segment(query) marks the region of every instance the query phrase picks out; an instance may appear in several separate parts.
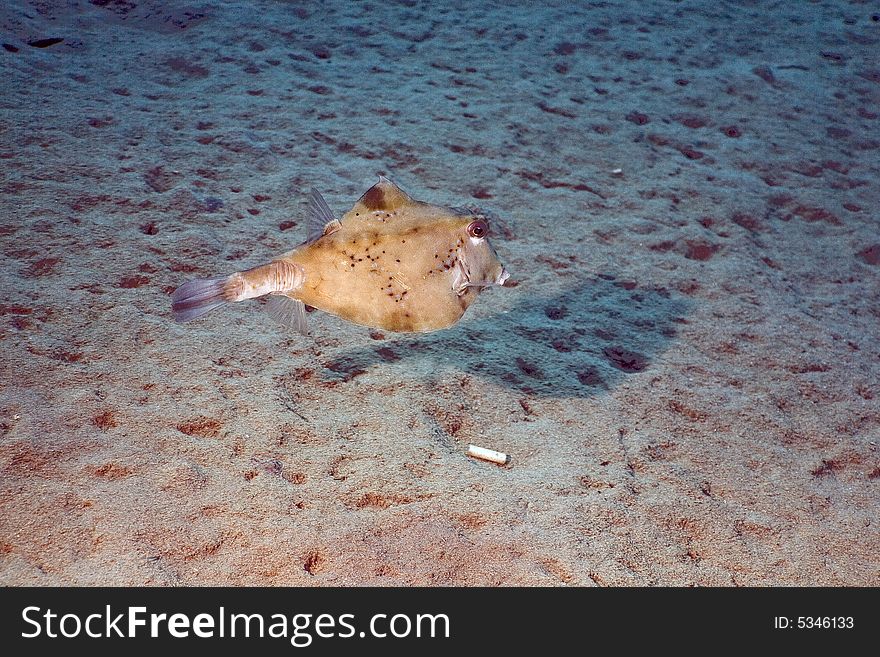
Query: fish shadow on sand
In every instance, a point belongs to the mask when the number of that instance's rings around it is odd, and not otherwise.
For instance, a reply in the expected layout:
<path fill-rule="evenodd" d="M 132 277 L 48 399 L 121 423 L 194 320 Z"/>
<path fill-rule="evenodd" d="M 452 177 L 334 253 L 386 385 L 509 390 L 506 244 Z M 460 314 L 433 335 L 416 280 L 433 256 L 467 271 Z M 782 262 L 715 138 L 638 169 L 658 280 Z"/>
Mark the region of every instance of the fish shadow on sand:
<path fill-rule="evenodd" d="M 433 371 L 452 367 L 530 396 L 567 398 L 593 396 L 615 385 L 622 377 L 649 369 L 653 360 L 675 337 L 679 326 L 687 323 L 688 300 L 660 286 L 642 286 L 607 275 L 598 277 L 568 277 L 572 284 L 557 294 L 544 297 L 537 295 L 524 282 L 514 291 L 520 299 L 508 312 L 469 320 L 467 316 L 453 329 L 420 335 L 406 335 L 379 342 L 375 345 L 337 352 L 320 373 L 324 381 L 348 381 L 381 365 L 391 365 L 402 378 L 412 369 Z M 506 294 L 507 290 L 492 290 L 478 301 L 488 305 L 495 295 Z"/>

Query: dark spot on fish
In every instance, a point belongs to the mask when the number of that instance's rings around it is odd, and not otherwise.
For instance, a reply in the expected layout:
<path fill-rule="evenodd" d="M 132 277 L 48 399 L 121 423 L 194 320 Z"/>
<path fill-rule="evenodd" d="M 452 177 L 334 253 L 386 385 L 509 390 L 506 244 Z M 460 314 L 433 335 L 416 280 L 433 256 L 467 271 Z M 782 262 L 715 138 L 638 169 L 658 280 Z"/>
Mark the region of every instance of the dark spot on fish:
<path fill-rule="evenodd" d="M 16 46 L 7 43 L 3 43 L 2 46 L 6 51 L 11 52 L 18 52 L 19 50 Z"/>
<path fill-rule="evenodd" d="M 383 208 L 384 200 L 384 192 L 382 188 L 377 186 L 373 186 L 362 196 L 361 201 L 365 207 L 371 210 L 378 210 Z"/>
<path fill-rule="evenodd" d="M 44 39 L 40 39 L 29 41 L 27 42 L 29 46 L 37 48 L 46 48 L 55 45 L 64 41 L 64 38 L 48 38 Z"/>

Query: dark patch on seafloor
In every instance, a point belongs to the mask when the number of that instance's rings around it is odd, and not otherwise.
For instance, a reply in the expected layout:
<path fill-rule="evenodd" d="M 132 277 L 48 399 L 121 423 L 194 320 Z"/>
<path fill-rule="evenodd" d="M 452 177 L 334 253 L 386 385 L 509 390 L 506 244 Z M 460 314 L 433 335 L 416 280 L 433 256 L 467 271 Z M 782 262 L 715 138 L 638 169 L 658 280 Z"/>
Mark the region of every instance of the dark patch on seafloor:
<path fill-rule="evenodd" d="M 585 277 L 555 297 L 543 298 L 525 294 L 509 312 L 469 321 L 467 317 L 453 329 L 419 336 L 401 336 L 384 343 L 382 347 L 357 348 L 344 352 L 325 365 L 322 375 L 324 381 L 346 382 L 380 365 L 386 365 L 406 369 L 411 358 L 431 359 L 438 369 L 449 362 L 469 373 L 532 396 L 565 398 L 592 396 L 613 385 L 628 374 L 645 370 L 675 336 L 677 325 L 686 323 L 687 301 L 662 287 L 635 287 L 630 281 L 616 281 L 612 275 Z M 493 291 L 480 300 L 486 302 L 498 292 Z"/>

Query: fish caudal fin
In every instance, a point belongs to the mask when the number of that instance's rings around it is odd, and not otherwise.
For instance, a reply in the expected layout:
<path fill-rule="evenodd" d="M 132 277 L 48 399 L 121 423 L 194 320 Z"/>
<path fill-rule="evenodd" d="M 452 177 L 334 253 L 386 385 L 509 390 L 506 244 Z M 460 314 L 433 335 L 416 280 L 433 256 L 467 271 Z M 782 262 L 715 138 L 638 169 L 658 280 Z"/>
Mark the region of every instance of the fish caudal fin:
<path fill-rule="evenodd" d="M 235 300 L 229 285 L 231 276 L 205 279 L 197 279 L 186 282 L 174 291 L 171 296 L 173 313 L 175 321 L 183 323 L 193 320 L 231 301 Z"/>

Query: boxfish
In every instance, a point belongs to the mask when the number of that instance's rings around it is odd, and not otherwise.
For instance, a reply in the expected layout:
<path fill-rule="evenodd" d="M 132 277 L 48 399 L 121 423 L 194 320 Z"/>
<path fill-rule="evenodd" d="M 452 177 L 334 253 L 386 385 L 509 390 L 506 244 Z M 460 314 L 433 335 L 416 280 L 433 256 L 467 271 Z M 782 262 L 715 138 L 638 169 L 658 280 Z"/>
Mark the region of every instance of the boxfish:
<path fill-rule="evenodd" d="M 173 318 L 178 322 L 188 322 L 227 304 L 266 296 L 268 313 L 283 325 L 306 334 L 306 307 L 321 310 L 358 325 L 395 332 L 431 332 L 455 325 L 484 289 L 505 284 L 509 277 L 490 242 L 490 216 L 473 208 L 453 208 L 417 201 L 388 179 L 380 176 L 379 181 L 363 194 L 350 210 L 337 219 L 317 189 L 310 192 L 308 207 L 308 237 L 301 245 L 263 265 L 224 276 L 187 281 L 171 294 Z"/>

